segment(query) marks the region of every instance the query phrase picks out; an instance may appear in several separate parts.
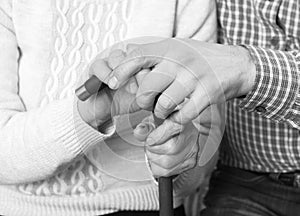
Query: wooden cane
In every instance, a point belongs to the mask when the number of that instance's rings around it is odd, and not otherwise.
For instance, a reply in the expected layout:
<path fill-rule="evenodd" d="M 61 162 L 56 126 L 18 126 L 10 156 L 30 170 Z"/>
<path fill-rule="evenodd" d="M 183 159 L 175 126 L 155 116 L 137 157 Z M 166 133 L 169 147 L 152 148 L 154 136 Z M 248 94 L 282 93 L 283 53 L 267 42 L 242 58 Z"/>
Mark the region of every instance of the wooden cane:
<path fill-rule="evenodd" d="M 173 202 L 173 185 L 172 178 L 171 176 L 169 177 L 162 177 L 158 178 L 159 196 L 159 215 L 162 216 L 172 216 L 174 215 Z M 164 122 L 164 120 L 159 118 L 155 115 L 154 110 L 155 106 L 160 95 L 159 93 L 158 97 L 157 95 L 154 102 L 153 111 L 154 122 L 156 126 L 156 127 L 160 125 Z"/>

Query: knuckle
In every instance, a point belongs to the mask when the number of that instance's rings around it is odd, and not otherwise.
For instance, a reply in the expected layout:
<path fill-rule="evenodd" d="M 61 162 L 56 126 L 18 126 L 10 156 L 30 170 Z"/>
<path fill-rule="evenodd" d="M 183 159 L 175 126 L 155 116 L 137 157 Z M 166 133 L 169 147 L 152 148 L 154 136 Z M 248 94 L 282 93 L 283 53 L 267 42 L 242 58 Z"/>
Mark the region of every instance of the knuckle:
<path fill-rule="evenodd" d="M 151 171 L 154 177 L 159 177 L 160 175 L 160 170 L 156 167 L 158 166 L 152 165 L 151 166 Z"/>
<path fill-rule="evenodd" d="M 113 51 L 112 52 L 109 56 L 107 60 L 110 67 L 113 68 L 117 67 L 117 65 L 119 65 L 122 61 L 124 57 L 123 51 L 118 49 Z"/>
<path fill-rule="evenodd" d="M 171 135 L 177 134 L 183 131 L 183 127 L 184 129 L 183 125 L 179 124 L 178 123 L 171 120 L 166 119 L 168 120 L 164 121 L 166 122 L 166 131 L 167 131 L 171 134 L 173 134 Z"/>
<path fill-rule="evenodd" d="M 152 169 L 153 176 L 156 178 L 163 176 L 163 173 L 161 171 L 154 169 L 153 171 Z"/>
<path fill-rule="evenodd" d="M 161 167 L 165 169 L 169 169 L 173 167 L 173 163 L 172 162 L 169 158 L 169 157 L 164 156 L 161 160 L 161 164 L 160 162 Z"/>
<path fill-rule="evenodd" d="M 114 76 L 119 80 L 125 79 L 126 72 L 127 72 L 129 68 L 127 64 L 122 63 L 122 64 L 119 65 L 114 71 Z"/>
<path fill-rule="evenodd" d="M 146 109 L 147 108 L 150 106 L 151 100 L 149 96 L 150 95 L 146 96 L 148 95 L 142 95 L 138 96 L 136 100 L 139 107 Z"/>
<path fill-rule="evenodd" d="M 170 120 L 178 124 L 182 124 L 181 117 L 181 111 L 180 110 L 175 112 L 170 116 L 169 120 Z"/>
<path fill-rule="evenodd" d="M 90 65 L 89 73 L 90 75 L 97 74 L 97 73 L 101 68 L 104 62 L 102 59 L 99 59 L 95 61 Z"/>
<path fill-rule="evenodd" d="M 175 122 L 173 124 L 173 129 L 174 127 L 175 134 L 179 134 L 184 131 L 184 126 L 181 124 L 179 124 Z M 183 134 L 182 134 L 183 136 L 185 135 Z"/>
<path fill-rule="evenodd" d="M 130 51 L 130 52 L 127 59 L 130 60 L 139 61 L 137 62 L 142 62 L 144 61 L 144 57 L 143 50 L 139 47 L 138 47 L 134 49 Z"/>
<path fill-rule="evenodd" d="M 178 148 L 176 148 L 176 144 L 178 144 L 174 142 L 176 141 L 169 141 L 165 146 L 165 152 L 170 155 L 174 155 L 178 153 Z"/>
<path fill-rule="evenodd" d="M 155 177 L 164 177 L 168 176 L 169 173 L 170 172 L 165 169 L 160 167 L 159 167 L 155 165 L 152 167 L 152 173 L 154 176 Z"/>
<path fill-rule="evenodd" d="M 189 158 L 188 160 L 184 162 L 181 169 L 183 170 L 181 171 L 184 171 L 195 168 L 197 164 L 197 162 L 196 158 Z"/>
<path fill-rule="evenodd" d="M 188 55 L 183 56 L 182 60 L 181 60 L 183 64 L 188 69 L 189 73 L 195 74 L 193 75 L 197 77 L 198 72 L 193 69 L 198 67 L 194 67 L 198 65 L 199 65 L 199 59 L 198 59 L 191 53 L 186 54 Z"/>
<path fill-rule="evenodd" d="M 188 111 L 190 112 L 185 111 L 181 111 L 178 117 L 179 121 L 184 124 L 188 123 L 189 122 L 194 119 L 195 115 L 196 117 L 195 110 L 192 111 Z"/>
<path fill-rule="evenodd" d="M 197 113 L 198 113 L 196 109 L 191 110 L 193 111 L 187 112 L 183 112 L 183 117 L 186 119 L 190 119 L 197 115 Z"/>
<path fill-rule="evenodd" d="M 161 170 L 159 174 L 159 176 L 164 177 L 169 177 L 171 172 L 172 171 L 167 170 L 163 169 L 165 170 Z"/>

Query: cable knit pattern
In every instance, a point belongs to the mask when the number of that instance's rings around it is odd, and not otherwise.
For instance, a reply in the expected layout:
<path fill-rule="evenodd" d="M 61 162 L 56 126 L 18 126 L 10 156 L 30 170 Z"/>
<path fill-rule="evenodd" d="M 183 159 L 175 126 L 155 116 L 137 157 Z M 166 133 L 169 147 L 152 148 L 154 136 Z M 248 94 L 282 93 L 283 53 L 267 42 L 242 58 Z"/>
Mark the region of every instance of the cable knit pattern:
<path fill-rule="evenodd" d="M 90 61 L 101 51 L 126 37 L 126 32 L 130 11 L 131 1 L 126 0 L 122 1 L 112 1 L 111 3 L 93 4 L 92 2 L 77 0 L 70 2 L 70 0 L 56 0 L 55 7 L 58 13 L 54 26 L 57 28 L 55 32 L 57 36 L 54 43 L 54 55 L 51 64 L 51 74 L 46 84 L 46 90 L 47 96 L 41 103 L 42 106 L 56 99 L 63 99 L 72 96 L 76 87 L 80 81 L 80 72 L 84 71 Z M 103 190 L 103 183 L 101 179 L 101 172 L 89 161 L 87 157 L 83 157 L 71 165 L 67 170 L 57 174 L 49 179 L 37 182 L 27 184 L 19 185 L 19 190 L 24 193 L 38 196 L 65 195 L 73 195 L 94 194 Z"/>
<path fill-rule="evenodd" d="M 44 105 L 48 104 L 49 102 L 54 100 L 54 98 L 55 90 L 59 88 L 58 87 L 59 74 L 62 70 L 64 66 L 63 55 L 65 52 L 67 48 L 67 40 L 65 36 L 69 27 L 67 19 L 65 15 L 68 12 L 69 8 L 69 0 L 64 0 L 66 1 L 56 1 L 56 7 L 59 14 L 58 18 L 57 19 L 55 27 L 58 35 L 55 41 L 54 46 L 55 55 L 52 61 L 51 66 L 51 75 L 47 82 L 46 83 L 46 91 L 47 95 L 48 96 L 43 99 L 41 104 Z"/>

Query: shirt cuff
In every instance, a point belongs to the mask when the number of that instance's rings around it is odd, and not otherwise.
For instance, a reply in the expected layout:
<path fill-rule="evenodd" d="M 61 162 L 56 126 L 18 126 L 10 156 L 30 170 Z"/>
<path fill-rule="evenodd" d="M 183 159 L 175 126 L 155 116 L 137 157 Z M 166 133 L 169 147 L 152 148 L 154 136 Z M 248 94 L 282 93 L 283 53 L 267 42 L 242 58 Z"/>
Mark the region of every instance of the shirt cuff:
<path fill-rule="evenodd" d="M 277 50 L 266 49 L 252 46 L 243 45 L 249 52 L 256 67 L 256 74 L 255 83 L 252 91 L 246 95 L 239 105 L 244 110 L 257 113 L 268 118 L 278 122 L 281 121 L 285 121 L 300 126 L 300 120 L 299 123 L 294 122 L 293 111 L 296 101 L 300 101 L 299 87 L 298 80 L 299 62 L 300 62 L 295 53 L 291 52 L 285 52 Z"/>

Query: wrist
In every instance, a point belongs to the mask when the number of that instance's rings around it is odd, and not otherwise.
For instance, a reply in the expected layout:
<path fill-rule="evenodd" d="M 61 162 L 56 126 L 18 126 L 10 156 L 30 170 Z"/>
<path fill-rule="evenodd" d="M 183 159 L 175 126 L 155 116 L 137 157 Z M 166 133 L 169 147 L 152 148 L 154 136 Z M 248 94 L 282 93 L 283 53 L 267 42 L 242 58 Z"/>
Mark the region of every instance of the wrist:
<path fill-rule="evenodd" d="M 240 63 L 236 65 L 240 68 L 238 70 L 240 73 L 240 85 L 238 93 L 237 93 L 236 97 L 248 95 L 247 94 L 252 91 L 254 86 L 256 74 L 256 68 L 251 56 L 249 52 L 245 47 L 241 46 L 236 46 L 237 51 L 237 55 Z"/>

